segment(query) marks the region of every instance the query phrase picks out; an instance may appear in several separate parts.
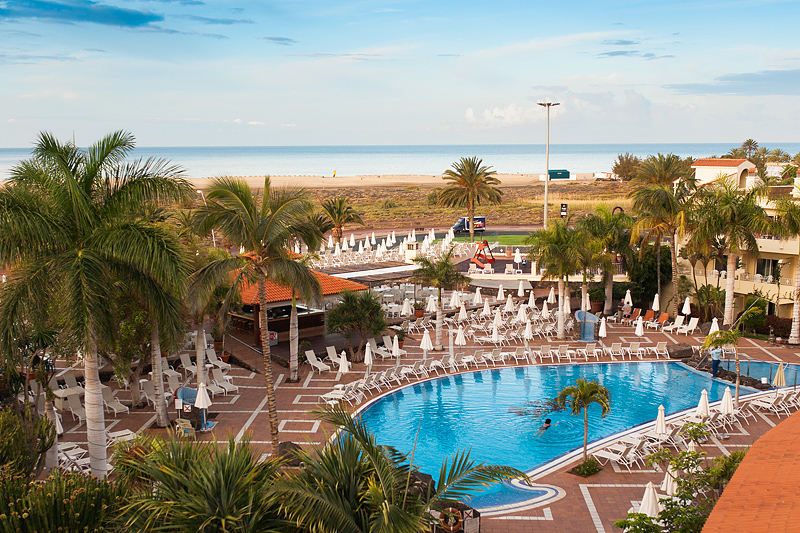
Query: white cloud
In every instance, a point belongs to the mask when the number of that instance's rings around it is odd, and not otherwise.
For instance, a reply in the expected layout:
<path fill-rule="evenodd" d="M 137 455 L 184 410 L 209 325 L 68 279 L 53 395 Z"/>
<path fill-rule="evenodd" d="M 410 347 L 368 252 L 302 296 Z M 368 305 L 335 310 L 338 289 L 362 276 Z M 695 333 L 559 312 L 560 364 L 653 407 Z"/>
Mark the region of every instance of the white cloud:
<path fill-rule="evenodd" d="M 282 127 L 296 127 L 296 124 L 292 123 L 284 123 L 279 125 Z"/>
<path fill-rule="evenodd" d="M 234 123 L 241 124 L 243 122 L 242 119 L 238 118 L 233 120 Z"/>
<path fill-rule="evenodd" d="M 566 48 L 587 43 L 594 43 L 605 40 L 622 37 L 633 33 L 628 31 L 624 32 L 618 31 L 608 31 L 604 32 L 588 32 L 575 34 L 563 35 L 541 39 L 533 39 L 529 41 L 517 43 L 510 45 L 489 48 L 477 51 L 475 55 L 481 57 L 499 57 L 520 54 L 527 54 L 531 52 L 541 52 L 555 49 Z"/>
<path fill-rule="evenodd" d="M 13 118 L 7 120 L 8 123 L 11 124 L 15 123 L 17 120 Z"/>
<path fill-rule="evenodd" d="M 246 123 L 249 125 L 258 126 L 262 126 L 266 124 L 264 122 L 256 121 L 250 121 Z"/>
<path fill-rule="evenodd" d="M 473 123 L 476 121 L 473 108 L 467 108 L 466 112 L 465 113 L 465 120 L 469 123 Z"/>

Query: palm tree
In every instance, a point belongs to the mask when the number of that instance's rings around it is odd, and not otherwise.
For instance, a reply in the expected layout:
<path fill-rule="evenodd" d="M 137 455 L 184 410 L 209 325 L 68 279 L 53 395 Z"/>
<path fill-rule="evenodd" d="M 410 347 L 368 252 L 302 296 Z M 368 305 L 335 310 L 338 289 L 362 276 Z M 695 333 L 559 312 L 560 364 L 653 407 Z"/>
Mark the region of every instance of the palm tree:
<path fill-rule="evenodd" d="M 596 403 L 602 408 L 601 416 L 605 417 L 610 410 L 611 403 L 609 390 L 601 385 L 597 381 L 580 378 L 576 380 L 575 385 L 568 386 L 561 390 L 558 395 L 556 401 L 559 406 L 563 408 L 568 402 L 572 416 L 583 414 L 584 420 L 583 462 L 586 462 L 587 458 L 588 426 L 588 409 L 591 404 Z"/>
<path fill-rule="evenodd" d="M 460 273 L 451 259 L 454 247 L 452 247 L 439 258 L 432 260 L 426 257 L 418 257 L 413 259 L 419 266 L 413 273 L 411 278 L 414 282 L 434 287 L 437 291 L 437 305 L 434 350 L 442 350 L 442 290 L 451 288 L 469 282 L 470 278 Z"/>
<path fill-rule="evenodd" d="M 494 186 L 501 184 L 499 179 L 495 177 L 495 172 L 490 167 L 482 165 L 482 160 L 475 157 L 470 158 L 462 158 L 449 169 L 444 172 L 443 180 L 451 182 L 438 193 L 438 205 L 453 207 L 466 207 L 470 234 L 470 242 L 474 242 L 474 222 L 475 206 L 485 201 L 491 204 L 501 204 L 503 192 Z"/>
<path fill-rule="evenodd" d="M 747 160 L 749 159 L 756 153 L 759 148 L 758 142 L 753 139 L 748 139 L 742 143 L 741 149 L 745 152 Z"/>
<path fill-rule="evenodd" d="M 779 218 L 783 227 L 783 235 L 786 237 L 796 237 L 800 236 L 800 205 L 792 199 L 779 199 L 776 205 Z M 793 300 L 792 323 L 790 335 L 788 343 L 792 344 L 796 344 L 800 343 L 800 256 L 796 260 L 794 291 Z"/>
<path fill-rule="evenodd" d="M 297 307 L 297 300 L 298 296 L 307 304 L 319 304 L 321 301 L 321 287 L 319 281 L 315 276 L 312 283 L 306 277 L 300 278 L 296 276 L 283 276 L 279 274 L 276 277 L 276 281 L 282 285 L 292 290 L 292 302 L 290 316 L 289 341 L 290 343 L 290 373 L 289 382 L 297 382 L 299 378 L 299 358 L 298 349 L 299 333 Z M 305 259 L 297 261 L 305 266 L 307 263 Z"/>
<path fill-rule="evenodd" d="M 434 489 L 430 486 L 420 487 L 415 477 L 416 467 L 407 460 L 407 456 L 390 447 L 379 445 L 360 419 L 352 416 L 341 404 L 313 413 L 339 429 L 338 438 L 330 440 L 322 449 L 298 452 L 298 456 L 304 465 L 304 469 L 286 473 L 285 479 L 277 483 L 275 489 L 284 499 L 283 509 L 302 531 L 351 533 L 384 532 L 426 532 L 439 522 L 439 508 L 448 507 L 448 501 L 467 498 L 473 493 L 496 482 L 517 478 L 528 479 L 523 472 L 510 467 L 479 464 L 470 459 L 469 452 L 456 453 L 442 464 Z"/>
<path fill-rule="evenodd" d="M 338 303 L 326 313 L 326 325 L 328 333 L 336 333 L 341 335 L 345 338 L 352 362 L 362 362 L 364 358 L 363 349 L 368 337 L 382 334 L 387 328 L 385 313 L 381 305 L 381 299 L 378 294 L 369 290 L 356 291 L 344 290 L 340 295 Z M 353 338 L 356 334 L 359 338 L 357 349 L 353 349 Z"/>
<path fill-rule="evenodd" d="M 332 228 L 332 235 L 336 242 L 340 242 L 342 238 L 344 225 L 350 223 L 363 225 L 364 223 L 361 217 L 350 203 L 348 198 L 343 196 L 339 196 L 323 200 L 321 205 L 323 217 L 319 220 L 327 222 Z"/>
<path fill-rule="evenodd" d="M 557 339 L 565 339 L 565 318 L 563 310 L 565 298 L 565 283 L 568 276 L 578 270 L 578 250 L 579 232 L 569 226 L 571 217 L 565 220 L 557 220 L 550 224 L 549 228 L 534 232 L 525 239 L 526 243 L 531 245 L 529 256 L 532 260 L 537 260 L 540 266 L 544 267 L 544 278 L 557 279 L 558 283 L 559 300 L 557 314 Z"/>
<path fill-rule="evenodd" d="M 724 324 L 728 325 L 733 324 L 733 309 L 735 274 L 736 265 L 740 252 L 745 251 L 757 256 L 759 252 L 755 234 L 771 232 L 780 233 L 781 229 L 769 219 L 764 208 L 759 205 L 759 198 L 765 193 L 760 187 L 742 191 L 731 179 L 718 179 L 712 187 L 703 193 L 697 217 L 698 221 L 695 235 L 701 239 L 724 237 L 727 247 L 727 266 L 725 298 Z"/>
<path fill-rule="evenodd" d="M 212 261 L 198 272 L 195 287 L 197 300 L 202 301 L 202 294 L 235 273 L 229 294 L 233 297 L 243 282 L 256 283 L 260 305 L 259 323 L 264 364 L 264 372 L 274 456 L 278 454 L 279 437 L 268 330 L 266 280 L 280 284 L 289 283 L 293 286 L 307 285 L 319 289 L 319 283 L 308 267 L 293 259 L 289 247 L 289 240 L 294 236 L 314 229 L 307 222 L 314 208 L 303 189 L 272 187 L 267 176 L 262 193 L 252 191 L 246 182 L 231 178 L 214 179 L 206 194 L 207 205 L 198 208 L 196 224 L 200 233 L 205 236 L 215 227 L 236 247 L 244 247 L 247 253 Z M 307 242 L 314 240 L 311 235 L 305 235 Z"/>
<path fill-rule="evenodd" d="M 740 365 L 738 348 L 738 344 L 741 334 L 738 328 L 734 327 L 728 330 L 720 330 L 706 336 L 701 348 L 705 350 L 716 347 L 721 348 L 725 348 L 729 346 L 733 346 L 734 351 L 736 375 L 735 390 L 735 404 L 738 408 L 739 402 L 740 372 Z"/>
<path fill-rule="evenodd" d="M 630 257 L 630 228 L 634 220 L 622 210 L 611 209 L 605 205 L 601 205 L 595 208 L 594 212 L 587 215 L 579 221 L 580 225 L 590 233 L 594 239 L 598 239 L 605 254 L 602 262 L 604 269 L 605 289 L 606 299 L 604 309 L 604 314 L 613 314 L 613 278 L 615 271 L 613 260 L 617 253 L 625 257 Z"/>
<path fill-rule="evenodd" d="M 121 131 L 106 136 L 87 150 L 80 150 L 71 143 L 61 143 L 49 133 L 41 133 L 31 159 L 21 162 L 12 169 L 8 186 L 0 190 L 0 261 L 13 267 L 9 283 L 5 288 L 0 315 L 0 329 L 11 330 L 18 317 L 27 309 L 36 309 L 56 315 L 66 331 L 73 336 L 83 356 L 88 446 L 92 473 L 100 478 L 107 473 L 106 439 L 97 345 L 100 338 L 112 336 L 114 328 L 109 303 L 120 278 L 161 287 L 178 286 L 182 275 L 179 265 L 182 250 L 170 233 L 158 225 L 134 216 L 145 203 L 177 198 L 191 190 L 188 183 L 178 178 L 181 170 L 161 160 L 123 162 L 135 145 L 133 135 Z"/>

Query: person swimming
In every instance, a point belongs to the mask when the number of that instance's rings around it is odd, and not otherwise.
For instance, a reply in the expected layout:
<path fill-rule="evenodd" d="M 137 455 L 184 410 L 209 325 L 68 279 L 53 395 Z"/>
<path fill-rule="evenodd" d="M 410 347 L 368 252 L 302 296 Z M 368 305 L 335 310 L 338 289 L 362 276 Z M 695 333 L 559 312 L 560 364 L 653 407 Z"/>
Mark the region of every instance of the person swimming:
<path fill-rule="evenodd" d="M 545 431 L 552 426 L 552 422 L 550 418 L 547 418 L 539 429 L 537 434 L 536 436 L 537 438 L 541 436 L 544 432 Z"/>

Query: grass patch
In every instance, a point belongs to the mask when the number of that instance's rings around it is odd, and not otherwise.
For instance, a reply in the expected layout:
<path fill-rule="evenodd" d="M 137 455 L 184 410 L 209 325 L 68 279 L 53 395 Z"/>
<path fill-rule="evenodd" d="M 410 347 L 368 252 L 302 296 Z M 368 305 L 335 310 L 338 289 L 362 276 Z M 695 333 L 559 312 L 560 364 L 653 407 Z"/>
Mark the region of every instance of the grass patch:
<path fill-rule="evenodd" d="M 475 238 L 476 242 L 486 240 L 492 243 L 497 242 L 501 245 L 506 246 L 514 246 L 525 245 L 524 241 L 527 237 L 527 235 L 522 235 L 496 234 L 489 232 L 482 233 L 476 233 Z M 460 236 L 453 239 L 458 242 L 469 242 L 469 236 Z"/>

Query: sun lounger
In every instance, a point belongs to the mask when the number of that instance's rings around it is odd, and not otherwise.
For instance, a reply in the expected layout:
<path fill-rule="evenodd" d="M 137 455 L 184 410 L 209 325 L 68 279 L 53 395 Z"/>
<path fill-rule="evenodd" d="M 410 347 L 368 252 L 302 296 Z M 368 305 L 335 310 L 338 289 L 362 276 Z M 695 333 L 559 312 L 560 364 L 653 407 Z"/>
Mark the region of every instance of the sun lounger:
<path fill-rule="evenodd" d="M 699 321 L 699 317 L 692 317 L 687 325 L 679 328 L 676 331 L 677 334 L 682 334 L 689 335 L 693 333 L 697 329 Z"/>
<path fill-rule="evenodd" d="M 685 319 L 685 315 L 678 315 L 673 323 L 669 325 L 662 326 L 662 332 L 673 332 L 679 328 L 682 327 Z"/>
<path fill-rule="evenodd" d="M 75 395 L 70 395 L 67 397 L 68 407 L 73 416 L 73 420 L 74 419 L 78 418 L 80 426 L 86 419 L 86 413 L 84 407 L 81 405 L 79 397 Z"/>
<path fill-rule="evenodd" d="M 107 411 L 113 409 L 115 418 L 118 413 L 123 412 L 129 413 L 130 412 L 129 408 L 121 403 L 113 394 L 110 388 L 104 387 L 102 390 L 103 403 Z"/>
<path fill-rule="evenodd" d="M 669 353 L 667 349 L 667 342 L 660 342 L 654 347 L 649 347 L 648 352 L 656 356 L 656 358 L 663 356 L 668 359 L 669 357 Z"/>
<path fill-rule="evenodd" d="M 106 435 L 109 442 L 113 444 L 132 440 L 136 438 L 137 434 L 131 430 L 126 429 L 113 432 L 106 430 Z"/>
<path fill-rule="evenodd" d="M 224 389 L 226 394 L 229 392 L 239 392 L 239 387 L 232 383 L 231 379 L 224 375 L 219 368 L 212 368 L 212 375 L 215 383 Z"/>
<path fill-rule="evenodd" d="M 206 350 L 206 355 L 212 365 L 216 366 L 224 371 L 228 371 L 231 369 L 231 365 L 222 361 L 217 357 L 215 349 L 213 347 Z"/>
<path fill-rule="evenodd" d="M 313 350 L 306 350 L 305 355 L 307 360 L 312 367 L 312 369 L 317 371 L 319 373 L 326 371 L 330 371 L 331 369 L 328 365 L 321 362 L 317 359 L 315 354 Z"/>
<path fill-rule="evenodd" d="M 197 374 L 197 365 L 192 361 L 189 353 L 185 351 L 181 351 L 179 354 L 180 361 L 185 373 L 190 372 L 192 377 Z"/>

